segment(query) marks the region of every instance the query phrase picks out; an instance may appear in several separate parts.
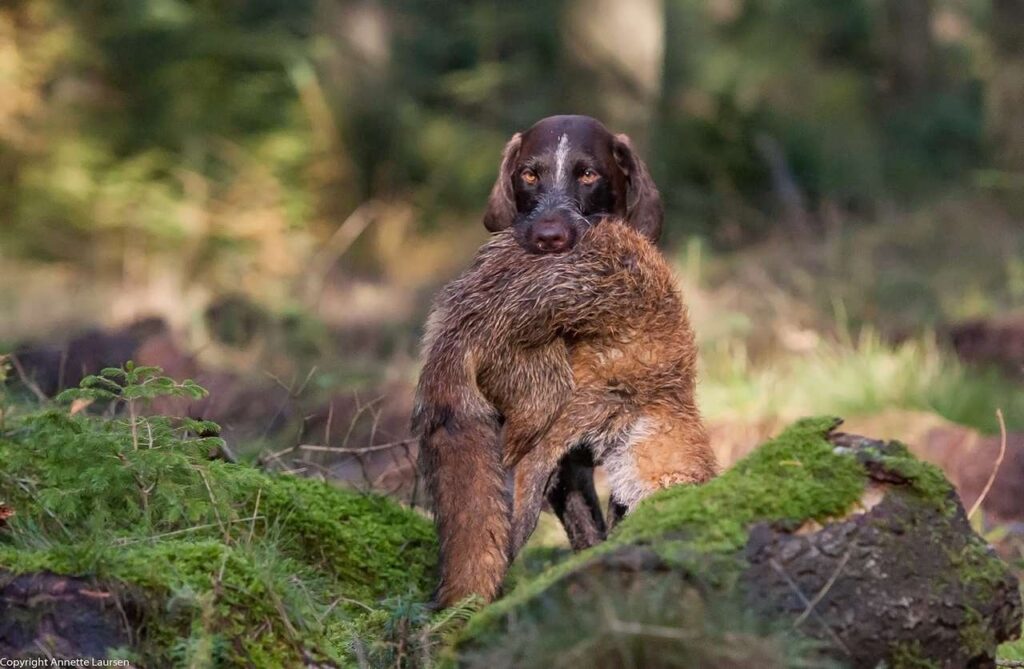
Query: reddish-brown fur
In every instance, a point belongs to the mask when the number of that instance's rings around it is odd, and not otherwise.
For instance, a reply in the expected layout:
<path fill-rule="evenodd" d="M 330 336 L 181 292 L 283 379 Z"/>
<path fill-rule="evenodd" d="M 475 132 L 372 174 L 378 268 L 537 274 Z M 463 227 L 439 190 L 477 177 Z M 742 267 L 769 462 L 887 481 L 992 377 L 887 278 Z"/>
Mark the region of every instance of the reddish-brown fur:
<path fill-rule="evenodd" d="M 580 115 L 550 116 L 511 138 L 505 148 L 483 222 L 493 232 L 509 228 L 522 247 L 532 253 L 560 253 L 570 250 L 585 230 L 602 217 L 615 215 L 656 243 L 663 221 L 661 198 L 647 168 L 627 136 L 613 134 L 596 119 Z M 582 550 L 602 541 L 607 531 L 594 483 L 594 459 L 590 448 L 579 447 L 562 459 L 546 499 L 563 525 L 573 550 Z"/>
<path fill-rule="evenodd" d="M 716 467 L 694 400 L 696 345 L 671 272 L 655 247 L 639 233 L 610 218 L 588 229 L 570 252 L 535 256 L 524 252 L 509 233 L 500 233 L 480 251 L 473 267 L 443 290 L 428 321 L 423 351 L 424 362 L 414 415 L 441 539 L 441 582 L 436 598 L 444 606 L 472 593 L 488 599 L 496 597 L 508 563 L 533 531 L 546 489 L 561 457 L 578 444 L 586 444 L 610 471 L 613 501 L 626 510 L 654 490 L 673 484 L 702 482 L 712 476 Z M 513 477 L 511 498 L 507 476 Z"/>

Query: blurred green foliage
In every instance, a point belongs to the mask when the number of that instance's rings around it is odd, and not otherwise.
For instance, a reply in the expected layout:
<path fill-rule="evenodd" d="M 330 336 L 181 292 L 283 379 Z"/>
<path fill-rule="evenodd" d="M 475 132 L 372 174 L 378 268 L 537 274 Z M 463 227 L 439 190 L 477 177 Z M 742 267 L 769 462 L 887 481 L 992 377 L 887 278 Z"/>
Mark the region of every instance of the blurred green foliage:
<path fill-rule="evenodd" d="M 483 205 L 505 137 L 548 113 L 581 112 L 624 122 L 642 143 L 668 204 L 670 235 L 697 233 L 731 245 L 762 235 L 779 220 L 780 181 L 791 183 L 812 220 L 822 206 L 869 213 L 881 202 L 926 196 L 988 162 L 984 100 L 993 55 L 986 33 L 990 10 L 984 0 L 854 0 L 837 4 L 805 0 L 677 0 L 637 4 L 655 12 L 653 33 L 613 35 L 626 53 L 634 42 L 663 42 L 653 91 L 641 95 L 633 73 L 574 45 L 574 21 L 605 6 L 592 0 L 439 2 L 326 0 L 13 0 L 0 9 L 2 66 L 12 102 L 0 107 L 0 210 L 6 222 L 0 240 L 9 253 L 103 265 L 121 256 L 108 242 L 127 234 L 159 249 L 187 248 L 205 258 L 252 243 L 230 225 L 216 223 L 254 198 L 267 197 L 279 230 L 304 229 L 321 238 L 358 204 L 373 198 L 410 203 L 421 227 L 429 228 L 453 219 L 467 226 Z"/>

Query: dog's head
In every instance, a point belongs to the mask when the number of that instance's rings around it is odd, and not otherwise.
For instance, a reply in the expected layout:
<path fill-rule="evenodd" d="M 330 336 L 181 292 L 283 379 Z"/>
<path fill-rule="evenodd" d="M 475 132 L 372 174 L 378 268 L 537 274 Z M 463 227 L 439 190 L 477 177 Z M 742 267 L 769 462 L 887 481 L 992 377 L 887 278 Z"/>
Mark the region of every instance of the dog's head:
<path fill-rule="evenodd" d="M 653 241 L 660 237 L 663 215 L 660 197 L 645 165 L 635 152 L 628 137 L 622 134 L 614 135 L 595 119 L 585 116 L 553 116 L 541 120 L 525 132 L 515 134 L 505 146 L 500 170 L 489 199 L 484 225 L 493 232 L 512 227 L 515 239 L 531 253 L 555 253 L 570 250 L 582 231 L 607 215 L 617 215 Z"/>

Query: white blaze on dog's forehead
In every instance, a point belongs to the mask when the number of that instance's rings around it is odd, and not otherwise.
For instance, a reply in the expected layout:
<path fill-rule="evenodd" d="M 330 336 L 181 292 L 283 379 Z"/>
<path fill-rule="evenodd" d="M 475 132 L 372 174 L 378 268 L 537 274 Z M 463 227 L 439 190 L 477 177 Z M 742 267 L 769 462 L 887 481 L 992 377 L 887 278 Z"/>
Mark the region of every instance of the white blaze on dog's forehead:
<path fill-rule="evenodd" d="M 563 133 L 560 137 L 556 150 L 555 157 L 555 177 L 556 183 L 563 183 L 565 176 L 565 171 L 569 148 L 569 140 L 567 134 Z"/>

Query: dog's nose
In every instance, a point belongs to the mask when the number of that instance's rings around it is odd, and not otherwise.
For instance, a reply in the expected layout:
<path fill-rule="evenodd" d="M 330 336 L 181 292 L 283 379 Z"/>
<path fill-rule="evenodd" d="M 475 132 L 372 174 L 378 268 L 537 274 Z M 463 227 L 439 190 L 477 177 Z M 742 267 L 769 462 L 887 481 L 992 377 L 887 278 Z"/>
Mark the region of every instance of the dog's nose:
<path fill-rule="evenodd" d="M 555 219 L 548 219 L 537 222 L 533 227 L 532 241 L 535 248 L 542 253 L 556 253 L 564 251 L 569 247 L 570 235 L 569 227 L 565 222 Z"/>

